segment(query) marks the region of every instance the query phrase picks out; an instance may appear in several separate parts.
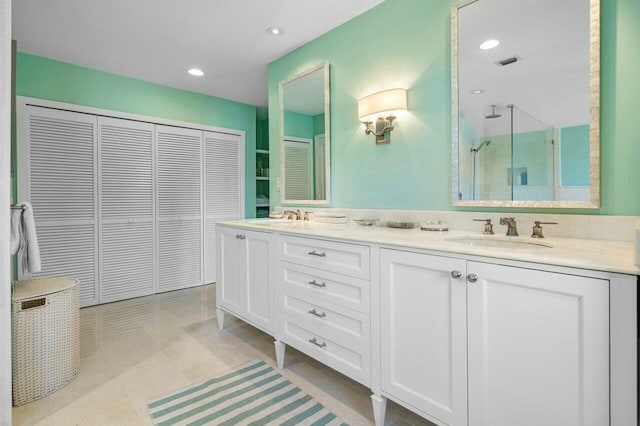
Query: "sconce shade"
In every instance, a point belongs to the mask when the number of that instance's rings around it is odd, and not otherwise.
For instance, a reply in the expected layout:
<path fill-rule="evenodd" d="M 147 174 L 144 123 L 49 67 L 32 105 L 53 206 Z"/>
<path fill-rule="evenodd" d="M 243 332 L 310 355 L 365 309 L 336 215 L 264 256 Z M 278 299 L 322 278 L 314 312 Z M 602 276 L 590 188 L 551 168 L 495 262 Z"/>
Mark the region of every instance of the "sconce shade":
<path fill-rule="evenodd" d="M 378 92 L 367 96 L 358 100 L 358 118 L 361 120 L 366 117 L 376 114 L 382 114 L 388 112 L 407 109 L 407 93 L 406 89 L 391 89 Z"/>

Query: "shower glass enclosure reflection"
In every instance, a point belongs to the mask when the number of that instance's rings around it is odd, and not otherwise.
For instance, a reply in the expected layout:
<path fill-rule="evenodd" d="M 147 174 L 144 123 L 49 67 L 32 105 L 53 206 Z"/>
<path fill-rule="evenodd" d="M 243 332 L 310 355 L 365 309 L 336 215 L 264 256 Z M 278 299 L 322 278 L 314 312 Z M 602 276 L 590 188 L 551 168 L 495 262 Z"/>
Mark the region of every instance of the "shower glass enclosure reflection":
<path fill-rule="evenodd" d="M 554 128 L 546 124 L 514 105 L 491 105 L 476 113 L 482 117 L 479 131 L 464 116 L 460 116 L 460 147 L 459 151 L 460 171 L 459 178 L 460 200 L 548 200 L 554 198 Z"/>

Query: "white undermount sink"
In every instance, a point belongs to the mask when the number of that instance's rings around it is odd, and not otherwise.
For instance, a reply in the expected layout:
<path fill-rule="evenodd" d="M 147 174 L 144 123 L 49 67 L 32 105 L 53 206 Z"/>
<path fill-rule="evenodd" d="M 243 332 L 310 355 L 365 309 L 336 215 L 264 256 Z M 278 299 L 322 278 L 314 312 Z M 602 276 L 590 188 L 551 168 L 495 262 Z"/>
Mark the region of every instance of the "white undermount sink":
<path fill-rule="evenodd" d="M 271 227 L 280 228 L 287 228 L 295 226 L 296 221 L 284 219 L 259 218 L 261 219 L 257 219 L 251 220 L 251 223 L 255 225 Z"/>
<path fill-rule="evenodd" d="M 549 248 L 553 248 L 552 245 L 544 242 L 532 240 L 532 241 L 520 239 L 516 239 L 516 237 L 502 237 L 480 236 L 460 236 L 444 238 L 448 241 L 469 246 L 517 249 L 528 249 Z"/>

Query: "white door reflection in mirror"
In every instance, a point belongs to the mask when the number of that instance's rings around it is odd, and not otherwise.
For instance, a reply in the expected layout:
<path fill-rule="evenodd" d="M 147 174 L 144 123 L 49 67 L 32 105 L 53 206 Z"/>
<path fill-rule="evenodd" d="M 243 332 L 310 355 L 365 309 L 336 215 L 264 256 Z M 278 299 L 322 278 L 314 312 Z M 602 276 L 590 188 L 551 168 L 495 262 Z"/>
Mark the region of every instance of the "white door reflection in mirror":
<path fill-rule="evenodd" d="M 311 146 L 312 141 L 308 139 L 285 137 L 284 143 L 285 157 L 285 176 L 287 177 L 285 181 L 285 192 L 291 199 L 300 200 L 305 200 L 312 199 L 312 187 L 313 183 L 311 155 L 312 155 Z"/>

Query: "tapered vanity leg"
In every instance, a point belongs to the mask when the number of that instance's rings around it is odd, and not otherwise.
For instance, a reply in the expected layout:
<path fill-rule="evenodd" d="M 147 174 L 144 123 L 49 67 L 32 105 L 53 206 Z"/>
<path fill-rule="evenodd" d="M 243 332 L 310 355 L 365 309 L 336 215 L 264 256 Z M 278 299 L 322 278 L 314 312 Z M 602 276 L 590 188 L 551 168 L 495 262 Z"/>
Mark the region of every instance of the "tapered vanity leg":
<path fill-rule="evenodd" d="M 284 361 L 286 345 L 282 342 L 278 340 L 275 340 L 274 343 L 275 347 L 276 357 L 277 367 L 281 370 L 283 369 L 284 365 Z"/>
<path fill-rule="evenodd" d="M 371 397 L 373 409 L 375 424 L 377 426 L 383 426 L 385 420 L 386 410 L 387 398 L 380 395 L 372 394 Z"/>
<path fill-rule="evenodd" d="M 224 328 L 224 315 L 225 315 L 224 311 L 219 308 L 217 308 L 216 311 L 217 322 L 219 330 L 221 330 L 221 332 Z"/>

